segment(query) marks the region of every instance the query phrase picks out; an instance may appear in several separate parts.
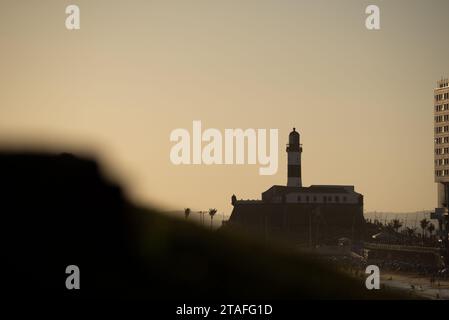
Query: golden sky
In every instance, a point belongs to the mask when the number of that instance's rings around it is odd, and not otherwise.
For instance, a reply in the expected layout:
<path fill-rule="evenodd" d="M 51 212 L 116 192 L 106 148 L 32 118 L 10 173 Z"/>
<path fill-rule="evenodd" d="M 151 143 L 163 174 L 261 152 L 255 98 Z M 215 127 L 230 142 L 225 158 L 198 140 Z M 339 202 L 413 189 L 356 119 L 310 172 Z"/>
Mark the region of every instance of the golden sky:
<path fill-rule="evenodd" d="M 365 195 L 365 210 L 411 211 L 434 208 L 436 204 L 436 186 L 433 179 L 433 89 L 441 76 L 449 76 L 449 0 L 423 0 L 365 1 L 356 0 L 212 1 L 115 1 L 111 0 L 33 1 L 1 0 L 0 6 L 0 142 L 4 145 L 46 146 L 51 149 L 87 150 L 99 156 L 127 187 L 132 198 L 170 209 L 207 209 L 213 207 L 226 214 L 231 211 L 230 198 L 234 192 L 238 198 L 259 198 L 261 193 L 272 185 L 286 183 L 286 145 L 289 132 L 294 125 L 300 132 L 303 145 L 303 184 L 350 184 Z M 193 120 L 201 120 L 204 128 L 279 128 L 279 170 L 275 176 L 259 176 L 257 165 L 174 166 L 170 161 L 170 132 L 177 127 L 191 129 Z M 81 30 L 71 32 L 65 28 L 65 6 L 76 3 L 81 9 Z M 365 8 L 370 4 L 379 5 L 381 12 L 381 31 L 368 31 L 365 27 Z"/>

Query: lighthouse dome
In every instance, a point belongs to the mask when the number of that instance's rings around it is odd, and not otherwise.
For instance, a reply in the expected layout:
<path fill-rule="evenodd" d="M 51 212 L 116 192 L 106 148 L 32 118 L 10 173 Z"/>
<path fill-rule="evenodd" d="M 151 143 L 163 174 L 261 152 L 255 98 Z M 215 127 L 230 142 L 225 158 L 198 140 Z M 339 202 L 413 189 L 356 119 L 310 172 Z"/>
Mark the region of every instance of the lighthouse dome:
<path fill-rule="evenodd" d="M 289 144 L 292 145 L 299 145 L 300 143 L 300 136 L 298 132 L 297 133 L 296 128 L 293 128 L 293 130 L 289 135 Z"/>

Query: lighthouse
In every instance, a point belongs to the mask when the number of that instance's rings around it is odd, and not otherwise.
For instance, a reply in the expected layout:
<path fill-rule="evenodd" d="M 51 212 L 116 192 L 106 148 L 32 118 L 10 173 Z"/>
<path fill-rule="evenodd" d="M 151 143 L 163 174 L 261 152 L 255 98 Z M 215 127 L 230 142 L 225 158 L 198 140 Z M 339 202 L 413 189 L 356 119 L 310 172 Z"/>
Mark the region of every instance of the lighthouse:
<path fill-rule="evenodd" d="M 288 174 L 287 187 L 302 187 L 301 172 L 301 159 L 302 147 L 300 143 L 300 136 L 294 127 L 293 130 L 289 135 L 289 142 L 287 146 L 286 150 L 288 154 Z"/>
<path fill-rule="evenodd" d="M 301 165 L 302 147 L 300 142 L 300 134 L 293 128 L 286 146 L 286 150 L 288 157 L 288 176 L 287 185 L 274 185 L 262 193 L 261 199 L 247 200 L 238 200 L 234 194 L 232 200 L 233 209 L 229 220 L 225 223 L 226 227 L 236 226 L 242 230 L 246 229 L 249 233 L 258 234 L 264 238 L 270 237 L 279 238 L 294 245 L 313 246 L 322 244 L 351 235 L 352 242 L 362 242 L 365 236 L 365 220 L 363 214 L 363 195 L 354 191 L 354 185 L 314 185 L 302 186 Z"/>

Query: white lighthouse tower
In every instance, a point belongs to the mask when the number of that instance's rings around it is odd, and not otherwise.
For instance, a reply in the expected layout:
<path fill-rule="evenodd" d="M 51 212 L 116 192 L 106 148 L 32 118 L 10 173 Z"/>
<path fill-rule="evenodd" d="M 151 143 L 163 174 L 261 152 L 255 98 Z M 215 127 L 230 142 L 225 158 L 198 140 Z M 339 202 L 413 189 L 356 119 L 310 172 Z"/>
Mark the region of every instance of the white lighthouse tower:
<path fill-rule="evenodd" d="M 302 147 L 300 143 L 300 136 L 294 127 L 293 130 L 289 135 L 289 142 L 287 146 L 286 150 L 288 154 L 288 176 L 287 187 L 302 187 L 301 172 L 301 159 Z"/>

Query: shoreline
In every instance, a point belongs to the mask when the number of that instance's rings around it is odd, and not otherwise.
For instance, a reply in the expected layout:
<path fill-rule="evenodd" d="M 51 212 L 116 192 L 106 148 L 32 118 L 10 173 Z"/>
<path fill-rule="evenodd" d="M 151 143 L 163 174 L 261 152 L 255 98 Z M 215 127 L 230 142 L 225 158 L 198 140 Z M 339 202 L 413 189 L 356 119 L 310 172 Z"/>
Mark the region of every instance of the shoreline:
<path fill-rule="evenodd" d="M 442 280 L 440 281 L 436 280 L 432 285 L 429 277 L 423 276 L 413 273 L 388 271 L 386 272 L 382 272 L 380 277 L 381 285 L 385 285 L 386 287 L 403 290 L 412 295 L 427 299 L 440 300 L 449 300 L 449 280 Z"/>

